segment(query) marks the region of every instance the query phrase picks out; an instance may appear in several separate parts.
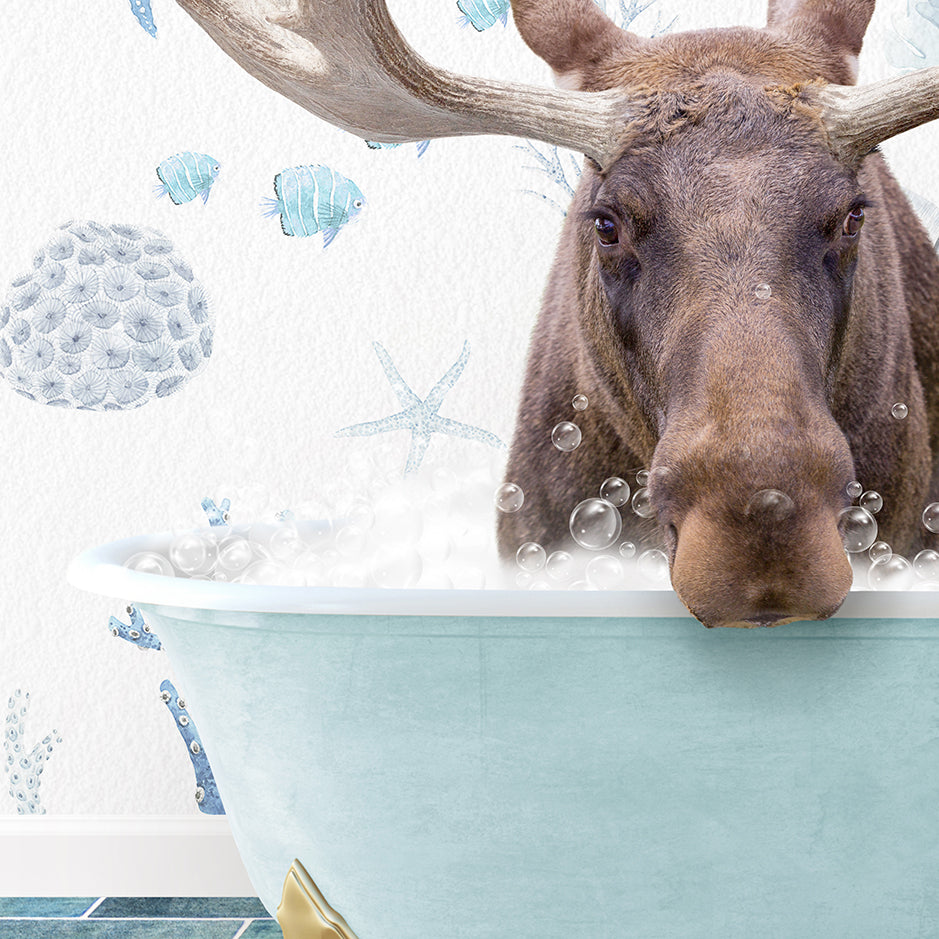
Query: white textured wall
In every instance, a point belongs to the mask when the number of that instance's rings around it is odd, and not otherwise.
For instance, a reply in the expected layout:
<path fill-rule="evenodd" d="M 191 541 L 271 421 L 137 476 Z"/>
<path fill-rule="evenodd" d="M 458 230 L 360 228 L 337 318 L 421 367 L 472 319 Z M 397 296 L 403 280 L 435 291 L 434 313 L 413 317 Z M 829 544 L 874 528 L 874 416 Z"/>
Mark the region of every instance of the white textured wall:
<path fill-rule="evenodd" d="M 29 265 L 32 253 L 68 218 L 145 223 L 161 228 L 175 241 L 209 291 L 218 316 L 216 352 L 208 368 L 180 393 L 127 413 L 88 413 L 42 407 L 0 386 L 0 463 L 4 495 L 0 502 L 0 715 L 15 688 L 31 691 L 28 745 L 56 726 L 62 737 L 43 778 L 43 803 L 51 814 L 195 813 L 190 762 L 156 689 L 173 672 L 162 653 L 142 653 L 109 635 L 105 623 L 129 599 L 90 597 L 65 584 L 69 559 L 92 543 L 198 522 L 201 496 L 225 496 L 233 485 L 264 484 L 284 506 L 315 496 L 368 451 L 390 469 L 403 466 L 408 436 L 334 440 L 336 428 L 389 414 L 398 407 L 371 348 L 380 339 L 417 393 L 424 395 L 470 340 L 472 358 L 441 412 L 510 439 L 525 350 L 562 215 L 523 189 L 547 187 L 507 138 L 435 141 L 419 162 L 413 145 L 378 154 L 280 98 L 242 72 L 169 0 L 152 0 L 160 37 L 154 41 L 137 25 L 126 0 L 35 0 L 5 20 L 0 36 L 0 190 L 0 290 Z M 453 0 L 400 0 L 390 4 L 404 31 L 427 58 L 460 71 L 547 83 L 549 71 L 525 49 L 512 26 L 479 33 L 458 29 Z M 257 208 L 281 168 L 323 161 L 356 181 L 369 200 L 368 212 L 323 252 L 319 238 L 289 239 Z M 178 206 L 151 196 L 158 161 L 189 149 L 211 153 L 223 167 L 209 200 Z M 676 28 L 763 23 L 763 5 L 743 0 L 718 4 L 658 0 L 636 28 L 679 17 Z M 927 127 L 885 147 L 904 183 L 939 200 L 932 153 L 937 131 Z M 879 49 L 890 13 L 906 4 L 881 0 L 862 64 L 861 81 L 890 73 Z M 437 437 L 431 448 L 464 447 L 467 459 L 485 459 L 480 447 Z M 0 777 L 0 815 L 16 812 Z"/>

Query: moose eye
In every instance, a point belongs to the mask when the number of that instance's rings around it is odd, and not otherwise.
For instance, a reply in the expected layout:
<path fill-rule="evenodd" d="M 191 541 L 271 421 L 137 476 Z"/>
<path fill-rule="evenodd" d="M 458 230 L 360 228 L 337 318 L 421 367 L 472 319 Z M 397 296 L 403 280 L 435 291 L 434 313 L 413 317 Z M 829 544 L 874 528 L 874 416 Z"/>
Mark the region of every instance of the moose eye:
<path fill-rule="evenodd" d="M 597 217 L 595 220 L 595 227 L 597 234 L 598 241 L 603 245 L 608 246 L 616 245 L 618 241 L 617 225 L 610 219 L 605 217 Z"/>
<path fill-rule="evenodd" d="M 863 207 L 857 207 L 850 212 L 845 219 L 843 227 L 843 235 L 849 238 L 856 237 L 864 221 L 864 211 Z"/>

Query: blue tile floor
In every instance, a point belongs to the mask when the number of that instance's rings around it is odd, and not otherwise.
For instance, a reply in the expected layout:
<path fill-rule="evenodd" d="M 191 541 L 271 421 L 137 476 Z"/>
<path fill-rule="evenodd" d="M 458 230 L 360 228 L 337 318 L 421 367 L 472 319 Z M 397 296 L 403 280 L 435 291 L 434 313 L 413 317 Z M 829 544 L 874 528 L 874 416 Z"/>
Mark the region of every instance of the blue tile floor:
<path fill-rule="evenodd" d="M 46 898 L 0 898 L 0 939 L 97 939 L 101 937 L 127 939 L 283 939 L 280 927 L 256 898 L 128 898 L 124 897 Z"/>

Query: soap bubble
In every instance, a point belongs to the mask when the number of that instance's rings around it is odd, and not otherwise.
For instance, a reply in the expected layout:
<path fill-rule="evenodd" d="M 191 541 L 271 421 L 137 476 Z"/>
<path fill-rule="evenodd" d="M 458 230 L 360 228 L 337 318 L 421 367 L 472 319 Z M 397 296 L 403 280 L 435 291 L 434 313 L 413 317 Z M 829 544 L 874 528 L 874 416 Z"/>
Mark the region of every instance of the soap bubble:
<path fill-rule="evenodd" d="M 876 520 L 867 510 L 858 506 L 853 506 L 842 510 L 839 514 L 838 521 L 838 527 L 845 550 L 852 554 L 868 550 L 876 539 L 878 529 Z"/>
<path fill-rule="evenodd" d="M 924 549 L 915 556 L 912 563 L 914 571 L 918 577 L 925 581 L 934 582 L 939 582 L 939 552 L 931 549 Z"/>
<path fill-rule="evenodd" d="M 637 570 L 650 581 L 663 583 L 669 579 L 669 565 L 667 555 L 660 549 L 649 549 L 641 554 L 637 563 Z"/>
<path fill-rule="evenodd" d="M 939 533 L 939 502 L 935 502 L 927 505 L 922 514 L 922 520 L 925 527 L 930 531 L 935 533 Z"/>
<path fill-rule="evenodd" d="M 296 525 L 291 522 L 283 522 L 271 533 L 268 543 L 269 550 L 273 558 L 282 562 L 289 562 L 299 555 L 305 547 Z"/>
<path fill-rule="evenodd" d="M 461 565 L 452 572 L 452 580 L 454 589 L 465 590 L 476 590 L 483 589 L 486 584 L 486 575 L 484 570 L 474 565 Z"/>
<path fill-rule="evenodd" d="M 597 589 L 608 590 L 623 586 L 623 568 L 619 559 L 611 555 L 603 554 L 592 558 L 587 564 L 585 570 L 585 576 L 589 584 Z"/>
<path fill-rule="evenodd" d="M 899 420 L 905 419 L 908 415 L 908 407 L 905 403 L 897 402 L 891 407 L 891 416 Z"/>
<path fill-rule="evenodd" d="M 522 589 L 529 589 L 535 581 L 534 575 L 525 570 L 521 570 L 516 573 L 515 582 L 516 586 Z"/>
<path fill-rule="evenodd" d="M 580 428 L 571 422 L 567 421 L 562 421 L 553 428 L 551 436 L 552 441 L 557 449 L 564 452 L 568 452 L 572 451 L 578 447 L 582 440 L 582 434 Z"/>
<path fill-rule="evenodd" d="M 646 470 L 641 470 L 636 473 L 636 480 L 637 484 L 641 487 L 647 486 L 649 479 L 650 473 Z"/>
<path fill-rule="evenodd" d="M 634 512 L 641 517 L 652 517 L 655 513 L 647 488 L 639 488 L 633 495 L 631 504 Z"/>
<path fill-rule="evenodd" d="M 871 588 L 877 590 L 905 590 L 912 586 L 914 579 L 914 569 L 907 559 L 899 555 L 891 554 L 890 557 L 880 559 L 872 564 L 868 572 L 868 583 Z"/>
<path fill-rule="evenodd" d="M 637 554 L 637 548 L 635 544 L 629 541 L 625 541 L 620 544 L 618 551 L 621 557 L 626 560 L 632 559 Z"/>
<path fill-rule="evenodd" d="M 279 566 L 267 558 L 256 561 L 247 567 L 238 579 L 239 583 L 258 585 L 271 585 L 282 583 L 282 572 Z"/>
<path fill-rule="evenodd" d="M 234 535 L 224 540 L 219 546 L 217 562 L 219 568 L 232 574 L 239 573 L 253 561 L 254 553 L 250 543 L 243 537 Z"/>
<path fill-rule="evenodd" d="M 368 579 L 367 571 L 362 566 L 349 562 L 344 562 L 334 566 L 331 571 L 331 582 L 334 587 L 353 589 L 365 587 Z"/>
<path fill-rule="evenodd" d="M 522 507 L 524 500 L 524 493 L 520 487 L 516 484 L 511 482 L 506 482 L 496 490 L 495 499 L 496 508 L 505 513 L 513 513 L 518 511 Z"/>
<path fill-rule="evenodd" d="M 612 545 L 620 535 L 622 528 L 622 519 L 616 507 L 604 499 L 592 498 L 580 502 L 571 512 L 569 526 L 572 536 L 579 545 L 590 550 L 602 550 Z"/>
<path fill-rule="evenodd" d="M 563 583 L 572 579 L 576 572 L 576 563 L 573 557 L 568 551 L 558 550 L 551 553 L 547 558 L 545 568 L 548 577 L 559 583 Z"/>
<path fill-rule="evenodd" d="M 745 514 L 749 516 L 756 515 L 773 522 L 783 522 L 795 513 L 795 506 L 793 500 L 786 494 L 776 489 L 765 489 L 759 491 L 752 496 L 745 507 Z"/>
<path fill-rule="evenodd" d="M 313 586 L 322 583 L 324 579 L 325 565 L 321 557 L 312 551 L 304 551 L 293 561 L 293 570 L 300 575 L 308 586 Z"/>
<path fill-rule="evenodd" d="M 588 407 L 588 397 L 582 394 L 576 394 L 572 400 L 572 405 L 575 410 L 579 411 L 583 411 Z"/>
<path fill-rule="evenodd" d="M 534 572 L 542 569 L 545 565 L 547 558 L 546 550 L 539 544 L 535 542 L 526 542 L 519 547 L 516 553 L 516 563 L 521 570 L 527 572 Z"/>
<path fill-rule="evenodd" d="M 629 500 L 630 492 L 629 484 L 623 478 L 613 476 L 608 478 L 601 484 L 599 492 L 601 497 L 612 504 L 617 507 L 621 507 Z"/>
<path fill-rule="evenodd" d="M 377 549 L 369 561 L 368 569 L 370 577 L 376 586 L 383 588 L 407 588 L 415 585 L 422 574 L 422 560 L 416 549 L 412 546 L 407 545 L 387 544 Z"/>
<path fill-rule="evenodd" d="M 870 490 L 862 494 L 858 501 L 859 506 L 864 508 L 872 514 L 879 512 L 883 506 L 883 500 L 881 495 L 877 491 Z"/>
<path fill-rule="evenodd" d="M 175 576 L 173 565 L 165 556 L 153 551 L 143 551 L 135 554 L 124 562 L 124 567 L 138 572 L 171 577 Z"/>
<path fill-rule="evenodd" d="M 890 545 L 882 541 L 876 541 L 869 549 L 868 554 L 872 561 L 875 561 L 889 557 L 893 553 Z"/>
<path fill-rule="evenodd" d="M 349 509 L 345 516 L 348 523 L 357 526 L 361 531 L 366 532 L 373 527 L 375 520 L 375 513 L 372 507 L 368 502 L 360 501 L 356 501 Z"/>
<path fill-rule="evenodd" d="M 772 290 L 770 285 L 766 283 L 761 283 L 756 286 L 754 293 L 756 297 L 761 300 L 765 300 L 770 298 L 772 294 Z"/>
<path fill-rule="evenodd" d="M 345 558 L 354 558 L 360 556 L 365 549 L 367 542 L 367 537 L 364 531 L 356 525 L 350 524 L 344 526 L 337 531 L 334 542 L 337 551 Z"/>
<path fill-rule="evenodd" d="M 175 568 L 182 573 L 190 575 L 204 573 L 210 570 L 215 563 L 217 551 L 215 543 L 196 532 L 187 532 L 179 535 L 171 542 L 169 550 L 169 559 Z"/>
<path fill-rule="evenodd" d="M 423 522 L 421 515 L 403 493 L 390 491 L 379 496 L 374 505 L 375 518 L 372 533 L 377 542 L 403 542 L 415 544 L 422 534 Z"/>
<path fill-rule="evenodd" d="M 848 483 L 846 487 L 846 492 L 850 499 L 858 498 L 863 492 L 863 487 L 860 482 L 855 480 Z"/>

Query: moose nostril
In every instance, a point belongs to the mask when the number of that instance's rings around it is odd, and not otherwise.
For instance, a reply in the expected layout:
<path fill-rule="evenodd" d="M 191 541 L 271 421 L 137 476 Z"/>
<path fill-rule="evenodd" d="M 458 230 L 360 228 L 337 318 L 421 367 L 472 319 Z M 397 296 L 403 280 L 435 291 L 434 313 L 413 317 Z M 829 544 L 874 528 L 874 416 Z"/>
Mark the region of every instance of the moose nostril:
<path fill-rule="evenodd" d="M 752 496 L 745 507 L 745 514 L 749 517 L 759 518 L 775 522 L 781 522 L 795 515 L 795 505 L 793 501 L 787 494 L 775 489 L 765 489 L 759 491 Z"/>
<path fill-rule="evenodd" d="M 775 613 L 762 613 L 749 618 L 744 622 L 760 627 L 769 627 L 774 625 L 793 614 Z"/>

